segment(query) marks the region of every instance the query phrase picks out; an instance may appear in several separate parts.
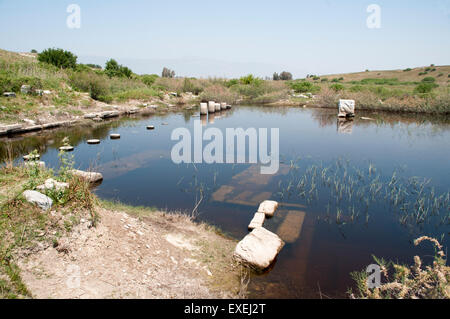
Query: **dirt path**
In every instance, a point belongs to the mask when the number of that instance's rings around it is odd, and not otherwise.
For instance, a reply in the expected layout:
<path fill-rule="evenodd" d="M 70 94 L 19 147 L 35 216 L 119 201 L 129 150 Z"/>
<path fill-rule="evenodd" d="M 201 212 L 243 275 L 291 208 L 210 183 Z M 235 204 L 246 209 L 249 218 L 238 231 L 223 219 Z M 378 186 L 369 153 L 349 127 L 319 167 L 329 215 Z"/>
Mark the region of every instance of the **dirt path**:
<path fill-rule="evenodd" d="M 22 259 L 19 263 L 23 280 L 34 298 L 215 298 L 234 297 L 238 287 L 238 279 L 233 270 L 231 255 L 235 242 L 218 235 L 203 225 L 194 224 L 186 216 L 170 215 L 155 212 L 151 217 L 136 218 L 122 212 L 111 211 L 100 207 L 99 212 L 101 220 L 98 226 L 89 228 L 89 222 L 84 220 L 74 229 L 69 237 L 62 240 L 57 248 L 51 247 Z"/>

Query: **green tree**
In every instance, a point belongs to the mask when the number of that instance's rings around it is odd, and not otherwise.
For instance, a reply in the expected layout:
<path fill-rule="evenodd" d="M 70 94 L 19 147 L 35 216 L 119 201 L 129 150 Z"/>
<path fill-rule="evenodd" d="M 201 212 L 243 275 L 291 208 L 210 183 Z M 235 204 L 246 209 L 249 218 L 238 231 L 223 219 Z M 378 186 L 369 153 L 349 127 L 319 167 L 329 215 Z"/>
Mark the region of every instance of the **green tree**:
<path fill-rule="evenodd" d="M 38 54 L 38 61 L 46 63 L 51 64 L 59 68 L 72 68 L 72 69 L 76 67 L 77 57 L 72 53 L 68 51 L 61 49 L 55 49 L 49 48 Z"/>
<path fill-rule="evenodd" d="M 110 60 L 106 62 L 105 69 L 105 73 L 110 77 L 124 77 L 131 78 L 132 74 L 132 71 L 127 67 L 120 65 L 119 65 L 117 61 L 113 59 L 110 59 Z"/>

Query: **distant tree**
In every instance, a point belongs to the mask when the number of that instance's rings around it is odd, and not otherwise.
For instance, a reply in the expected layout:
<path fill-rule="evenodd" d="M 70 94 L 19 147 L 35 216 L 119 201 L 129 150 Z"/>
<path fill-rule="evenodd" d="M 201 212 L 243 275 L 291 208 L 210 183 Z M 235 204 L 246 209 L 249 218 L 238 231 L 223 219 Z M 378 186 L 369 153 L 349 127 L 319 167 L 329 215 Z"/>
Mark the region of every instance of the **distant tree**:
<path fill-rule="evenodd" d="M 127 67 L 120 65 L 119 65 L 117 61 L 113 59 L 110 59 L 110 60 L 106 62 L 105 69 L 105 73 L 110 77 L 126 77 L 131 78 L 132 74 L 132 71 Z"/>
<path fill-rule="evenodd" d="M 102 66 L 101 66 L 97 64 L 87 64 L 85 65 L 91 68 L 98 69 L 102 69 Z"/>
<path fill-rule="evenodd" d="M 32 48 L 31 53 L 38 53 L 37 50 L 33 49 Z"/>
<path fill-rule="evenodd" d="M 175 76 L 175 71 L 169 69 L 165 67 L 164 66 L 162 73 L 162 77 L 165 78 L 174 78 Z"/>
<path fill-rule="evenodd" d="M 280 75 L 280 80 L 287 81 L 289 81 L 293 79 L 293 77 L 291 73 L 289 72 L 283 71 Z"/>
<path fill-rule="evenodd" d="M 63 49 L 55 49 L 49 48 L 38 54 L 38 60 L 41 62 L 48 63 L 60 68 L 75 68 L 76 66 L 77 57 L 72 53 L 68 51 L 64 51 Z"/>
<path fill-rule="evenodd" d="M 273 75 L 273 80 L 275 81 L 279 81 L 280 79 L 280 77 L 278 73 L 276 71 Z"/>

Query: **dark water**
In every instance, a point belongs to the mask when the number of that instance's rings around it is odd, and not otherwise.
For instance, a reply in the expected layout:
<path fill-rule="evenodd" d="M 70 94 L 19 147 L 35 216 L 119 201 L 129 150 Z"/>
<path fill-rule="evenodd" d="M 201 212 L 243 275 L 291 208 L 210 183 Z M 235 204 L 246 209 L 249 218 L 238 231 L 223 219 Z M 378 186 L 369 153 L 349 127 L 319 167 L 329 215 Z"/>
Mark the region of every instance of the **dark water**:
<path fill-rule="evenodd" d="M 423 234 L 437 237 L 447 248 L 450 221 L 448 192 L 450 188 L 450 119 L 423 116 L 362 113 L 352 122 L 337 122 L 335 110 L 251 107 L 237 107 L 211 119 L 202 119 L 205 127 L 217 127 L 225 133 L 225 128 L 279 128 L 281 163 L 278 175 L 261 175 L 258 166 L 247 164 L 174 164 L 169 154 L 175 142 L 170 139 L 173 128 L 184 127 L 193 130 L 194 120 L 201 120 L 190 112 L 145 118 L 140 117 L 119 120 L 90 127 L 79 127 L 1 140 L 0 157 L 6 157 L 7 145 L 11 145 L 15 156 L 24 155 L 37 147 L 42 155 L 42 160 L 52 167 L 58 168 L 58 149 L 64 136 L 68 136 L 75 149 L 73 153 L 77 167 L 102 172 L 105 181 L 94 191 L 102 198 L 118 200 L 128 204 L 150 206 L 173 211 L 191 212 L 198 202 L 198 218 L 218 226 L 233 237 L 240 239 L 248 233 L 247 226 L 260 202 L 267 198 L 284 203 L 273 219 L 266 220 L 265 227 L 279 234 L 287 242 L 271 271 L 261 276 L 255 276 L 249 286 L 252 297 L 293 298 L 319 298 L 319 291 L 330 298 L 345 297 L 347 289 L 353 285 L 349 272 L 364 269 L 373 262 L 372 255 L 410 264 L 414 255 L 425 256 L 426 261 L 432 261 L 433 249 L 429 245 L 414 247 L 412 241 Z M 86 140 L 93 138 L 102 139 L 101 145 L 87 145 Z M 121 133 L 121 140 L 109 140 L 109 133 Z M 155 131 L 146 131 L 146 125 L 155 125 Z M 372 117 L 374 121 L 361 120 L 359 116 Z"/>

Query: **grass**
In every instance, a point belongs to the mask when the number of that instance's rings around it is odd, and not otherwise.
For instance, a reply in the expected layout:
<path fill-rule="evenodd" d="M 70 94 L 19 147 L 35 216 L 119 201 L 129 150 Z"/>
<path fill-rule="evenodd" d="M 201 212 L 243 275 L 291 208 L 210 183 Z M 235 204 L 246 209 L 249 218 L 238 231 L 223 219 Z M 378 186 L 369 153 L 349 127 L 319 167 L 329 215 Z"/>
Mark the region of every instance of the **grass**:
<path fill-rule="evenodd" d="M 81 217 L 88 213 L 91 225 L 95 226 L 98 221 L 98 217 L 94 209 L 96 199 L 89 189 L 89 185 L 84 181 L 75 177 L 65 177 L 61 172 L 57 177 L 52 170 L 41 168 L 37 165 L 27 167 L 23 166 L 13 166 L 11 160 L 0 168 L 0 190 L 3 195 L 0 202 L 0 236 L 2 240 L 0 244 L 0 298 L 23 298 L 32 297 L 22 282 L 19 269 L 15 261 L 19 252 L 24 253 L 31 252 L 40 247 L 51 246 L 57 246 L 59 240 L 65 233 L 70 232 L 75 225 L 79 223 Z M 57 211 L 61 214 L 57 216 L 48 211 L 43 211 L 26 201 L 21 194 L 25 190 L 33 189 L 44 182 L 49 177 L 69 182 L 69 188 L 64 191 L 47 190 L 46 195 L 53 199 L 52 209 Z M 63 153 L 62 158 L 67 157 Z"/>

